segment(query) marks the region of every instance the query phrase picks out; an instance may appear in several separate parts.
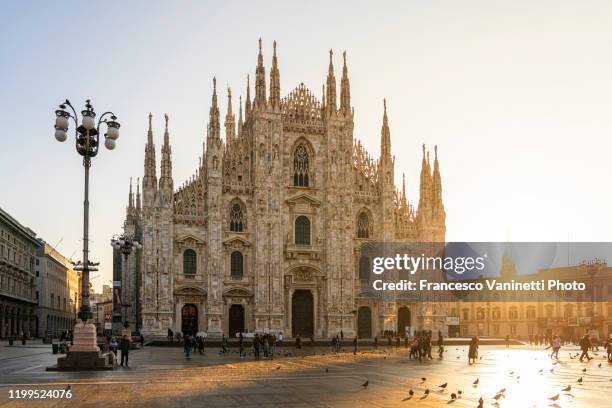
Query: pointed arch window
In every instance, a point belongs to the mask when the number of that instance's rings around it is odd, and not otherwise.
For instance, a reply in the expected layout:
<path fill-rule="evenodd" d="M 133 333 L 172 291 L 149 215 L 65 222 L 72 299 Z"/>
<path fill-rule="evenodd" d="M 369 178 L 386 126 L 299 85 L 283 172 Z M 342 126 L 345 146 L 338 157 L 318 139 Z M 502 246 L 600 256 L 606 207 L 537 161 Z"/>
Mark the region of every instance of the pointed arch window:
<path fill-rule="evenodd" d="M 295 244 L 300 245 L 310 245 L 310 220 L 305 216 L 298 216 L 295 221 Z"/>
<path fill-rule="evenodd" d="M 294 186 L 303 187 L 308 187 L 310 182 L 309 177 L 309 155 L 307 150 L 304 144 L 299 144 L 295 150 L 294 155 Z"/>
<path fill-rule="evenodd" d="M 241 280 L 243 277 L 244 266 L 243 263 L 243 257 L 242 253 L 238 251 L 234 251 L 231 255 L 231 278 L 235 280 Z"/>
<path fill-rule="evenodd" d="M 196 275 L 197 269 L 197 256 L 196 252 L 192 249 L 186 249 L 183 254 L 183 273 L 185 277 L 192 278 Z"/>
<path fill-rule="evenodd" d="M 370 236 L 370 221 L 367 213 L 365 211 L 360 213 L 358 217 L 357 224 L 357 238 L 369 238 Z"/>
<path fill-rule="evenodd" d="M 246 225 L 245 212 L 242 205 L 238 202 L 234 202 L 231 206 L 230 211 L 230 231 L 235 232 L 242 232 L 246 229 Z"/>

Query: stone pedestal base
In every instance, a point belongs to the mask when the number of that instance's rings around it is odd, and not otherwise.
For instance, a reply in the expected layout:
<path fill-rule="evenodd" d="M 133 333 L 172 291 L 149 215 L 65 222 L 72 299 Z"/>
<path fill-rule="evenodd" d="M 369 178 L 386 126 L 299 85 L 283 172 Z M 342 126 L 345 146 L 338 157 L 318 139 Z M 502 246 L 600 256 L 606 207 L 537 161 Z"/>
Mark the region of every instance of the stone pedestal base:
<path fill-rule="evenodd" d="M 107 355 L 102 355 L 98 352 L 75 352 L 69 351 L 67 356 L 58 358 L 58 365 L 46 368 L 47 371 L 80 371 L 103 370 L 113 370 L 113 366 L 109 364 Z"/>
<path fill-rule="evenodd" d="M 73 343 L 67 356 L 58 358 L 58 362 L 57 366 L 47 367 L 47 371 L 70 371 L 93 370 L 112 370 L 113 366 L 108 364 L 108 359 L 106 355 L 101 355 L 97 343 L 96 329 L 94 325 L 90 323 L 79 321 L 74 328 L 74 334 Z"/>

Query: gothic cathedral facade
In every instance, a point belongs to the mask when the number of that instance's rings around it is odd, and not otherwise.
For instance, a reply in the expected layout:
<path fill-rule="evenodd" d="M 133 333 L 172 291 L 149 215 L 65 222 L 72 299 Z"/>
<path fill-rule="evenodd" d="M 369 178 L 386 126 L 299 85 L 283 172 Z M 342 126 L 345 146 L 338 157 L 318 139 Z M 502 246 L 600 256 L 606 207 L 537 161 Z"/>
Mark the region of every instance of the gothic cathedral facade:
<path fill-rule="evenodd" d="M 417 209 L 408 203 L 405 188 L 396 189 L 390 131 L 385 103 L 382 121 L 380 158 L 374 160 L 353 136 L 354 123 L 345 53 L 338 97 L 331 50 L 329 68 L 321 101 L 301 83 L 282 99 L 275 42 L 268 89 L 260 39 L 253 100 L 247 78 L 246 101 L 240 100 L 236 122 L 230 89 L 222 134 L 215 79 L 205 142 L 199 168 L 182 186 L 175 188 L 172 175 L 172 159 L 167 115 L 161 150 L 161 170 L 157 177 L 151 114 L 145 150 L 144 176 L 135 201 L 131 192 L 124 228 L 142 239 L 143 248 L 136 261 L 128 261 L 129 274 L 140 282 L 134 302 L 139 302 L 139 319 L 144 335 L 165 336 L 168 330 L 194 333 L 205 332 L 214 337 L 248 331 L 282 332 L 286 336 L 329 338 L 343 331 L 345 336 L 371 337 L 385 330 L 402 331 L 405 326 L 426 327 L 420 306 L 400 299 L 380 301 L 368 297 L 364 288 L 367 283 L 360 251 L 362 243 L 400 241 L 445 242 L 445 216 L 436 148 L 433 167 L 424 148 Z"/>

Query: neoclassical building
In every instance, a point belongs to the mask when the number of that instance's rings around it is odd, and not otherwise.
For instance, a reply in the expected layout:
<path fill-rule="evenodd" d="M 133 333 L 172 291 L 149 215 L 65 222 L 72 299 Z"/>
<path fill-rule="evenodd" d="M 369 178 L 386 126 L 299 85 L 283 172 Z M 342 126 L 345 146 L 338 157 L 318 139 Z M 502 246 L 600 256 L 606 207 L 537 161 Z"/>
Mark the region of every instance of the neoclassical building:
<path fill-rule="evenodd" d="M 404 330 L 404 326 L 423 327 L 421 306 L 408 299 L 375 300 L 365 294 L 368 263 L 359 260 L 362 243 L 382 241 L 406 241 L 445 242 L 445 214 L 436 148 L 433 164 L 423 146 L 420 193 L 416 209 L 406 198 L 405 182 L 400 191 L 396 188 L 389 122 L 385 102 L 380 137 L 380 157 L 374 160 L 353 136 L 354 118 L 345 53 L 338 93 L 332 54 L 321 100 L 301 83 L 281 99 L 280 76 L 275 43 L 269 77 L 266 73 L 260 42 L 252 100 L 248 77 L 244 105 L 240 97 L 236 122 L 231 92 L 228 88 L 226 115 L 221 119 L 215 78 L 206 136 L 199 165 L 192 176 L 178 187 L 173 184 L 169 118 L 165 116 L 160 170 L 158 174 L 151 114 L 145 150 L 142 196 L 130 197 L 125 228 L 142 236 L 143 250 L 128 265 L 134 276 L 141 275 L 140 304 L 144 335 L 165 335 L 169 329 L 185 332 L 206 331 L 210 336 L 247 331 L 282 331 L 287 336 L 329 338 L 342 330 L 346 336 L 370 337 L 384 330 Z"/>
<path fill-rule="evenodd" d="M 80 305 L 79 295 L 80 291 L 80 277 L 73 268 L 72 261 L 64 256 L 43 240 L 39 238 L 40 246 L 37 250 L 36 267 L 36 294 L 38 303 L 36 333 L 36 337 L 59 337 L 63 331 L 69 331 L 73 330 Z"/>
<path fill-rule="evenodd" d="M 40 245 L 35 233 L 29 228 L 24 226 L 9 214 L 0 208 L 0 338 L 18 336 L 23 333 L 27 336 L 33 336 L 37 330 L 36 314 L 38 295 L 35 282 L 36 252 Z"/>

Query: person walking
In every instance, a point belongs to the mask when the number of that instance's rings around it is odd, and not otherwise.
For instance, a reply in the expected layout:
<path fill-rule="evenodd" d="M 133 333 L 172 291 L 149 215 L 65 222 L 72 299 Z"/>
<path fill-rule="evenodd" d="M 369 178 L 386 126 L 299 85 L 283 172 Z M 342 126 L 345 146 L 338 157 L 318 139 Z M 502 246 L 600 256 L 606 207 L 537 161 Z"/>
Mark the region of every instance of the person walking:
<path fill-rule="evenodd" d="M 239 355 L 240 359 L 243 359 L 244 357 L 244 346 L 243 341 L 244 343 L 244 338 L 242 332 L 240 332 L 239 335 Z"/>
<path fill-rule="evenodd" d="M 475 363 L 478 356 L 478 341 L 477 337 L 473 337 L 470 342 L 469 347 L 468 356 L 468 360 L 469 364 Z"/>
<path fill-rule="evenodd" d="M 225 335 L 223 332 L 221 342 L 221 347 L 220 354 L 224 354 L 227 353 L 228 349 L 228 339 Z"/>
<path fill-rule="evenodd" d="M 559 337 L 557 336 L 555 336 L 552 341 L 552 352 L 550 356 L 551 360 L 553 357 L 554 356 L 558 361 L 558 353 L 561 346 L 561 342 Z"/>
<path fill-rule="evenodd" d="M 589 362 L 591 358 L 588 354 L 588 352 L 591 346 L 591 343 L 588 334 L 585 334 L 581 339 L 579 344 L 581 348 L 582 352 L 582 353 L 579 359 L 581 363 L 582 362 L 584 357 L 586 357 Z"/>
<path fill-rule="evenodd" d="M 296 337 L 295 342 L 295 348 L 297 349 L 301 349 L 301 339 L 299 333 Z"/>
<path fill-rule="evenodd" d="M 357 336 L 355 336 L 353 340 L 353 354 L 356 355 L 357 353 L 357 346 L 358 342 L 357 340 Z"/>
<path fill-rule="evenodd" d="M 612 363 L 612 334 L 610 334 L 605 344 L 605 350 L 606 348 L 608 362 Z"/>
<path fill-rule="evenodd" d="M 191 336 L 189 335 L 185 335 L 184 340 L 184 346 L 185 358 L 187 359 L 191 359 L 192 343 Z"/>
<path fill-rule="evenodd" d="M 121 357 L 121 367 L 123 367 L 125 362 L 125 367 L 128 367 L 128 362 L 130 346 L 130 341 L 127 336 L 128 335 L 123 335 L 123 336 L 120 343 Z"/>
<path fill-rule="evenodd" d="M 440 359 L 444 358 L 443 357 L 444 349 L 444 339 L 442 334 L 440 330 L 438 333 L 438 338 L 437 342 L 438 348 L 438 354 Z"/>
<path fill-rule="evenodd" d="M 261 359 L 260 358 L 260 338 L 257 332 L 255 335 L 253 341 L 253 348 L 254 358 L 257 360 Z"/>
<path fill-rule="evenodd" d="M 376 350 L 378 347 L 378 339 L 376 335 L 374 338 L 374 346 Z"/>
<path fill-rule="evenodd" d="M 145 342 L 143 334 L 141 332 L 140 336 L 139 341 L 140 339 L 140 343 L 141 349 L 144 348 L 144 340 Z"/>

